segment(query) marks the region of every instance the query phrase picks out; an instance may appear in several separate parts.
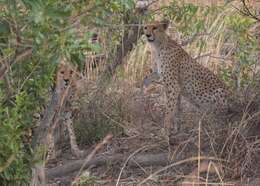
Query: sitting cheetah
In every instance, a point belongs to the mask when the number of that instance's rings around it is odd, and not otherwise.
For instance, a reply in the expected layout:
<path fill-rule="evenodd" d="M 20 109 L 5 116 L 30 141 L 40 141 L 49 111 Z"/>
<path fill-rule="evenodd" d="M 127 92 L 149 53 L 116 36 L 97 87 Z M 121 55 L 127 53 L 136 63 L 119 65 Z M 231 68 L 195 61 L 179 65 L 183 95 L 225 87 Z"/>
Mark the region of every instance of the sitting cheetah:
<path fill-rule="evenodd" d="M 169 134 L 173 122 L 174 124 L 174 131 L 176 132 L 180 129 L 179 123 L 180 101 L 182 96 L 188 101 L 196 106 L 200 110 L 204 112 L 211 111 L 222 113 L 229 108 L 229 99 L 232 95 L 225 84 L 214 74 L 208 69 L 197 62 L 175 41 L 170 38 L 166 33 L 169 23 L 168 21 L 163 21 L 161 22 L 156 22 L 148 24 L 144 26 L 144 34 L 146 35 L 148 42 L 151 46 L 156 58 L 157 67 L 164 86 L 165 87 L 167 100 L 166 111 L 164 121 L 164 125 L 167 133 Z"/>

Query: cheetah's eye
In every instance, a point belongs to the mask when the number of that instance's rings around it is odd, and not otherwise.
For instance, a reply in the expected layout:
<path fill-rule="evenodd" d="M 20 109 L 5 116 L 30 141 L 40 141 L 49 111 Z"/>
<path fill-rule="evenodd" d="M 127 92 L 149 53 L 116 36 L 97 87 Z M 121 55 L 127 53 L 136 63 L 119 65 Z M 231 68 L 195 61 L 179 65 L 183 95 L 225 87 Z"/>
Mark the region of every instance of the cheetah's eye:
<path fill-rule="evenodd" d="M 154 28 L 153 26 L 153 30 L 156 30 L 157 29 L 156 25 Z"/>
<path fill-rule="evenodd" d="M 144 28 L 146 31 L 147 27 L 147 26 L 145 26 Z"/>

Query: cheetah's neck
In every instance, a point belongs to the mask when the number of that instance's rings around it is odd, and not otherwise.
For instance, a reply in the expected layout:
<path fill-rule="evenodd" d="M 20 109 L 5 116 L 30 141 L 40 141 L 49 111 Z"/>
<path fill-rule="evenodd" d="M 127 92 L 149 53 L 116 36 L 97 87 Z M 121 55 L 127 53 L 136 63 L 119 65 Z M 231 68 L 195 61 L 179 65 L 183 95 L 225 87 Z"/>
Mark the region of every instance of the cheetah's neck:
<path fill-rule="evenodd" d="M 162 68 L 162 61 L 159 56 L 159 53 L 167 48 L 173 51 L 175 50 L 173 49 L 177 49 L 181 47 L 177 42 L 173 40 L 168 36 L 166 36 L 164 40 L 160 42 L 155 42 L 149 43 L 150 45 L 152 56 L 152 61 L 156 63 L 157 68 L 156 70 L 158 74 L 161 74 Z"/>

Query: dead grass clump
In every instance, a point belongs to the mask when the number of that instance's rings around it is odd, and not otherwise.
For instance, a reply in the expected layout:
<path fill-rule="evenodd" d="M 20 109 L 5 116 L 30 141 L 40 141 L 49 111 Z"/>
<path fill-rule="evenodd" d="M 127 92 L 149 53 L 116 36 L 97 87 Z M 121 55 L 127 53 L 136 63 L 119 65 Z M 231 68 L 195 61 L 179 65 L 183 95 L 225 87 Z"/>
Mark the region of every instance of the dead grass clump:
<path fill-rule="evenodd" d="M 74 124 L 76 134 L 78 143 L 82 145 L 85 144 L 93 144 L 98 141 L 105 137 L 110 132 L 114 134 L 119 135 L 123 133 L 124 124 L 122 124 L 122 114 L 124 113 L 123 102 L 121 97 L 117 97 L 114 93 L 114 95 L 102 95 L 105 97 L 100 97 L 90 104 L 87 104 L 88 100 L 87 100 L 89 95 L 84 95 L 84 97 L 81 97 L 80 102 L 78 117 L 75 119 Z"/>
<path fill-rule="evenodd" d="M 260 155 L 260 130 L 259 126 L 260 122 L 259 111 L 259 97 L 256 96 L 254 101 L 256 104 L 251 103 L 251 107 L 255 108 L 248 109 L 244 112 L 238 113 L 234 120 L 224 123 L 219 122 L 218 120 L 213 120 L 204 118 L 201 123 L 201 129 L 194 141 L 198 143 L 197 144 L 199 155 L 209 157 L 215 157 L 220 160 L 225 160 L 221 163 L 223 170 L 221 173 L 221 179 L 226 181 L 222 183 L 237 180 L 235 179 L 249 180 L 254 178 L 260 175 L 260 165 L 258 162 Z M 207 179 L 209 181 L 214 182 L 214 176 L 213 180 Z M 197 181 L 202 179 L 195 177 Z M 197 169 L 202 165 L 197 165 Z M 202 185 L 206 185 L 205 181 Z M 257 91 L 256 94 L 260 94 Z M 223 185 L 220 182 L 219 185 Z M 214 173 L 216 176 L 217 172 Z"/>

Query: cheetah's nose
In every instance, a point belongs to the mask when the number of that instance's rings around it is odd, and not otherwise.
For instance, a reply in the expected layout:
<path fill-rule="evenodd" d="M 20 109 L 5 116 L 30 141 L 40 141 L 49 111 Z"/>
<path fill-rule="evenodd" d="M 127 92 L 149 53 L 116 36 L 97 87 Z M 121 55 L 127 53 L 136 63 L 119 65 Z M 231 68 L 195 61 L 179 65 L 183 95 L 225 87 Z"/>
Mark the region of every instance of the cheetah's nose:
<path fill-rule="evenodd" d="M 69 79 L 64 79 L 65 85 L 66 86 L 70 85 L 69 84 Z"/>
<path fill-rule="evenodd" d="M 146 34 L 146 37 L 149 37 L 147 38 L 151 37 L 151 34 Z"/>

